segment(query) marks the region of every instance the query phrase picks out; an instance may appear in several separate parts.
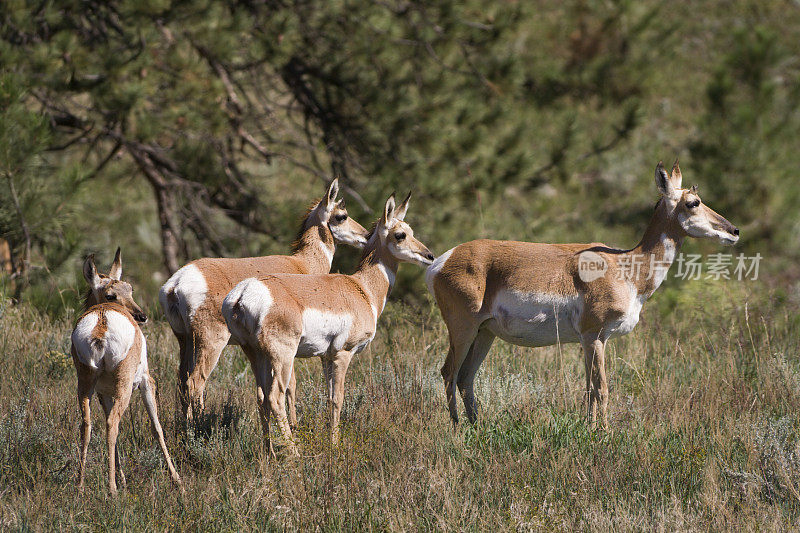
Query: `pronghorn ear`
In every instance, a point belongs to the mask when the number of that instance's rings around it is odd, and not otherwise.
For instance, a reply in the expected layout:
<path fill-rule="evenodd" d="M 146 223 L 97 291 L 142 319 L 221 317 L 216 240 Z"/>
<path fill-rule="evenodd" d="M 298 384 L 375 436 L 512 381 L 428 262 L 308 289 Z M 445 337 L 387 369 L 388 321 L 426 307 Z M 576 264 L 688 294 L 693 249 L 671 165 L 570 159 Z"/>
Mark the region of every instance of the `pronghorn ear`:
<path fill-rule="evenodd" d="M 122 273 L 121 256 L 121 249 L 119 246 L 116 251 L 114 259 L 110 268 L 108 276 L 110 278 L 118 281 L 121 280 Z"/>
<path fill-rule="evenodd" d="M 671 180 L 673 187 L 677 189 L 681 189 L 682 181 L 682 177 L 678 162 L 677 156 L 672 168 L 671 175 Z"/>
<path fill-rule="evenodd" d="M 391 221 L 394 216 L 395 208 L 396 204 L 395 199 L 395 195 L 396 194 L 392 193 L 386 202 L 384 211 L 383 220 L 384 225 L 386 225 Z"/>
<path fill-rule="evenodd" d="M 92 289 L 98 288 L 100 284 L 100 276 L 98 275 L 96 267 L 94 261 L 94 254 L 90 254 L 87 258 L 84 263 L 83 270 L 83 274 L 85 279 Z"/>
<path fill-rule="evenodd" d="M 408 195 L 400 205 L 396 208 L 395 216 L 398 220 L 403 221 L 407 211 L 409 201 L 412 193 L 409 191 Z"/>
<path fill-rule="evenodd" d="M 331 182 L 326 195 L 326 209 L 329 211 L 335 207 L 336 203 L 336 198 L 339 192 L 338 177 Z"/>
<path fill-rule="evenodd" d="M 672 200 L 676 195 L 677 191 L 665 170 L 662 162 L 660 160 L 655 171 L 655 181 L 658 188 L 662 195 Z"/>

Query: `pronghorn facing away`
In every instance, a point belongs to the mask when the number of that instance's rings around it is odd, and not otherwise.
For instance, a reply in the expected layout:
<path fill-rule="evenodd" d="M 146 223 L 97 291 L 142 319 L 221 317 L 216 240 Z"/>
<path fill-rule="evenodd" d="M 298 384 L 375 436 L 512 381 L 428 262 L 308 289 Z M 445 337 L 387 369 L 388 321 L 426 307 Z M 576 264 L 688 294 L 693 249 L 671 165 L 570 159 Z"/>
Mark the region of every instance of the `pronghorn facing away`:
<path fill-rule="evenodd" d="M 120 253 L 118 248 L 108 276 L 98 274 L 91 254 L 84 263 L 83 273 L 90 287 L 84 303 L 84 309 L 71 336 L 71 352 L 78 379 L 78 401 L 82 417 L 81 436 L 79 490 L 83 490 L 86 458 L 91 432 L 90 402 L 95 390 L 105 413 L 109 463 L 108 479 L 110 494 L 115 495 L 117 491 L 115 471 L 119 471 L 121 483 L 126 486 L 116 446 L 120 420 L 128 406 L 133 389 L 139 388 L 156 437 L 173 481 L 182 489 L 180 478 L 174 467 L 166 447 L 162 429 L 158 419 L 155 395 L 155 382 L 149 375 L 145 338 L 138 324 L 146 322 L 147 317 L 133 299 L 131 284 L 121 281 L 122 271 Z"/>
<path fill-rule="evenodd" d="M 516 345 L 541 346 L 580 341 L 584 351 L 589 423 L 595 425 L 598 402 L 603 426 L 607 427 L 608 389 L 605 370 L 605 345 L 610 337 L 628 334 L 637 323 L 642 305 L 661 284 L 685 237 L 711 238 L 729 246 L 737 242 L 739 231 L 727 220 L 702 203 L 695 188 L 681 189 L 681 173 L 676 160 L 670 177 L 659 162 L 655 172 L 655 180 L 661 196 L 641 242 L 632 250 L 619 250 L 600 244 L 545 244 L 509 241 L 478 240 L 462 244 L 441 255 L 426 271 L 426 282 L 436 300 L 448 329 L 450 348 L 441 371 L 452 421 L 457 424 L 456 385 L 462 395 L 468 419 L 474 423 L 476 417 L 473 384 L 476 373 L 496 336 Z"/>
<path fill-rule="evenodd" d="M 178 392 L 184 416 L 190 416 L 193 405 L 203 409 L 203 394 L 207 380 L 217 363 L 223 349 L 229 342 L 230 334 L 220 311 L 224 297 L 236 284 L 246 278 L 274 273 L 320 274 L 329 272 L 337 241 L 361 248 L 365 245 L 367 232 L 361 225 L 349 217 L 342 200 L 335 200 L 339 190 L 338 180 L 333 180 L 324 197 L 310 208 L 304 218 L 291 255 L 242 258 L 205 258 L 194 261 L 180 269 L 160 288 L 159 300 L 174 333 L 179 340 L 180 358 Z M 294 375 L 288 396 L 290 414 L 294 425 L 296 418 L 294 404 Z"/>
<path fill-rule="evenodd" d="M 256 380 L 257 400 L 267 448 L 274 456 L 269 437 L 269 415 L 274 413 L 283 435 L 289 444 L 290 453 L 297 454 L 284 406 L 284 396 L 291 377 L 294 357 L 321 357 L 328 393 L 331 439 L 337 443 L 339 418 L 344 395 L 344 380 L 351 358 L 365 348 L 374 337 L 377 321 L 390 291 L 400 262 L 412 262 L 423 266 L 431 264 L 434 258 L 430 251 L 414 237 L 412 228 L 404 220 L 410 195 L 396 210 L 394 194 L 387 200 L 383 214 L 370 234 L 358 270 L 352 275 L 333 274 L 306 276 L 280 274 L 247 279 L 238 284 L 224 299 L 222 311 L 233 338 L 241 345 L 251 364 Z"/>

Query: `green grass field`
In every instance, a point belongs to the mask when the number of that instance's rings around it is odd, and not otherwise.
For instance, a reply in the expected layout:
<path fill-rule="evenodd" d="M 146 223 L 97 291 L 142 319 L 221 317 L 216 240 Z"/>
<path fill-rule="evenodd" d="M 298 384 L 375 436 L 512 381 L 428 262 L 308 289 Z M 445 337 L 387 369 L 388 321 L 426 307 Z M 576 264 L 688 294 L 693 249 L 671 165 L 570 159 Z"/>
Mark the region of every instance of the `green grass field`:
<path fill-rule="evenodd" d="M 160 411 L 169 447 L 187 488 L 184 499 L 172 488 L 137 392 L 121 427 L 120 446 L 129 486 L 111 501 L 106 488 L 105 430 L 98 402 L 93 402 L 94 428 L 85 494 L 76 495 L 78 420 L 75 374 L 68 354 L 71 319 L 52 320 L 25 305 L 4 307 L 0 319 L 0 350 L 5 376 L 0 384 L 0 526 L 3 530 L 86 529 L 333 530 L 497 530 L 791 530 L 800 525 L 800 378 L 798 366 L 797 309 L 789 302 L 775 303 L 765 287 L 710 283 L 690 283 L 655 294 L 632 335 L 609 342 L 610 430 L 591 432 L 583 419 L 583 366 L 578 345 L 533 350 L 496 342 L 479 374 L 476 388 L 482 411 L 477 426 L 462 425 L 454 432 L 449 421 L 439 369 L 446 349 L 444 327 L 434 306 L 411 309 L 394 302 L 381 319 L 376 341 L 349 367 L 341 446 L 332 450 L 328 442 L 321 372 L 317 360 L 297 364 L 300 459 L 266 460 L 255 416 L 254 387 L 249 367 L 239 349 L 227 348 L 209 386 L 206 413 L 180 442 L 176 430 L 177 344 L 165 322 L 155 319 L 146 328 L 152 373 L 158 382 Z"/>

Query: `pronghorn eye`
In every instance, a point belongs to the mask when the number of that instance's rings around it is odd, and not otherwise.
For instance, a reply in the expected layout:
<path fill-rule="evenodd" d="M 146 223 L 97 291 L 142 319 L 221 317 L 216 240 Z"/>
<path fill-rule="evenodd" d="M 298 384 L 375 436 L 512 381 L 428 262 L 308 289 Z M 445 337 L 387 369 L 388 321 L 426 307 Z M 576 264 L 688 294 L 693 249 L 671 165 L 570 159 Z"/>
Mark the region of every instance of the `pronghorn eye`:
<path fill-rule="evenodd" d="M 106 297 L 108 301 L 115 301 L 117 298 L 116 294 L 110 293 L 112 294 L 108 294 Z"/>
<path fill-rule="evenodd" d="M 692 209 L 690 208 L 695 208 L 699 206 L 700 205 L 700 201 L 699 199 L 695 199 L 695 200 L 686 203 L 686 207 Z"/>
<path fill-rule="evenodd" d="M 335 215 L 334 219 L 339 222 L 341 222 L 347 219 L 348 215 L 346 214 L 337 214 L 339 215 Z"/>
<path fill-rule="evenodd" d="M 394 234 L 396 241 L 401 241 L 406 238 L 406 234 L 403 232 L 398 232 Z"/>

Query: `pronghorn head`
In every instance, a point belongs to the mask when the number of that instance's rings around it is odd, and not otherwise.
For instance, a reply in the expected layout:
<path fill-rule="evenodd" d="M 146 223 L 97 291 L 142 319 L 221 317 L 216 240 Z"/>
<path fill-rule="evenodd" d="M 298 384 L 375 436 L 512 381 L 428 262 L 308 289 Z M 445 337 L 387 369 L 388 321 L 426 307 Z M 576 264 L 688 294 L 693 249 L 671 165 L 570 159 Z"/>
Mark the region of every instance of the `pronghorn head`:
<path fill-rule="evenodd" d="M 118 247 L 108 275 L 98 273 L 94 260 L 94 253 L 88 256 L 83 267 L 83 274 L 90 287 L 90 291 L 86 302 L 85 307 L 107 302 L 116 303 L 126 308 L 137 322 L 142 323 L 147 322 L 147 317 L 140 307 L 134 300 L 132 295 L 133 289 L 129 283 L 121 281 L 122 270 L 121 261 L 121 251 Z"/>
<path fill-rule="evenodd" d="M 655 178 L 656 184 L 668 209 L 670 219 L 676 221 L 682 230 L 691 237 L 715 239 L 725 245 L 733 245 L 739 240 L 739 230 L 726 219 L 701 202 L 696 185 L 688 189 L 681 188 L 682 176 L 676 159 L 672 169 L 671 175 L 667 174 L 661 161 L 657 166 L 655 172 Z"/>
<path fill-rule="evenodd" d="M 316 222 L 322 225 L 327 225 L 336 241 L 359 248 L 363 248 L 367 241 L 368 231 L 348 215 L 343 199 L 336 201 L 339 190 L 338 178 L 332 181 L 324 197 L 312 211 L 312 215 L 317 218 Z"/>
<path fill-rule="evenodd" d="M 394 193 L 387 199 L 384 210 L 384 214 L 378 222 L 375 231 L 381 242 L 398 261 L 415 263 L 421 266 L 428 266 L 434 261 L 434 256 L 427 247 L 414 237 L 412 228 L 404 220 L 411 194 L 410 191 L 408 195 L 400 206 L 396 206 Z"/>

